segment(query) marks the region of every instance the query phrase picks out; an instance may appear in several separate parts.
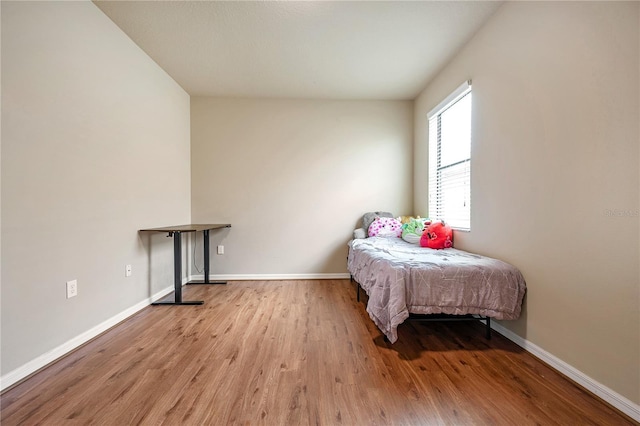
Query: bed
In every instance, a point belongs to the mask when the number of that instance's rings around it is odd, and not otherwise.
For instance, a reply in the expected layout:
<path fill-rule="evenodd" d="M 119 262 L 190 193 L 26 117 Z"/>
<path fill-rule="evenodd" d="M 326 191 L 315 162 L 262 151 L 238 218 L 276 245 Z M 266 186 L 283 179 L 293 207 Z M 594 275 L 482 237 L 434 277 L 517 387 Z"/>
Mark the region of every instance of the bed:
<path fill-rule="evenodd" d="M 506 262 L 452 248 L 434 250 L 409 243 L 400 238 L 378 237 L 352 239 L 349 243 L 348 268 L 353 280 L 357 282 L 358 297 L 361 288 L 368 294 L 367 312 L 376 325 L 391 343 L 397 341 L 397 327 L 410 317 L 445 319 L 486 319 L 487 337 L 490 338 L 490 319 L 507 320 L 517 319 L 520 315 L 522 302 L 526 289 L 525 281 L 519 270 Z"/>

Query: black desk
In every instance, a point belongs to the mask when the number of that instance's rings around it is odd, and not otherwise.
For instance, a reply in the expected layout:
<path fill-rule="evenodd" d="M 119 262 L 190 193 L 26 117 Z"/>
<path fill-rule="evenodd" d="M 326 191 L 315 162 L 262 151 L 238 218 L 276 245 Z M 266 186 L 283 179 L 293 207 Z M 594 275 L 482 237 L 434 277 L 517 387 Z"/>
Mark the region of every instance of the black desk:
<path fill-rule="evenodd" d="M 175 297 L 174 301 L 163 301 L 153 302 L 152 305 L 198 305 L 203 304 L 203 301 L 182 301 L 182 256 L 181 241 L 182 233 L 197 232 L 203 231 L 204 245 L 204 281 L 194 281 L 186 283 L 188 284 L 227 284 L 223 281 L 209 281 L 209 231 L 213 229 L 229 228 L 232 224 L 189 224 L 187 225 L 173 226 L 140 230 L 140 232 L 159 232 L 166 233 L 170 236 L 173 236 L 174 248 L 174 281 Z"/>

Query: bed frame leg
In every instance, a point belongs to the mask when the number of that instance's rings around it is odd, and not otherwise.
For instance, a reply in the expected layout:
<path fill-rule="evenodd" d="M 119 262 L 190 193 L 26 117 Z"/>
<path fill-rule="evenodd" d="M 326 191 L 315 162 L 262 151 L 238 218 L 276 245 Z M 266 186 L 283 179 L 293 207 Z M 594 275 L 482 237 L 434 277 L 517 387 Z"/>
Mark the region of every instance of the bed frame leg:
<path fill-rule="evenodd" d="M 358 302 L 360 302 L 360 287 L 358 283 L 356 281 L 356 297 Z M 350 282 L 354 282 L 353 275 L 350 274 Z"/>
<path fill-rule="evenodd" d="M 490 321 L 490 317 L 486 317 L 486 339 L 489 340 L 491 339 L 491 332 Z"/>

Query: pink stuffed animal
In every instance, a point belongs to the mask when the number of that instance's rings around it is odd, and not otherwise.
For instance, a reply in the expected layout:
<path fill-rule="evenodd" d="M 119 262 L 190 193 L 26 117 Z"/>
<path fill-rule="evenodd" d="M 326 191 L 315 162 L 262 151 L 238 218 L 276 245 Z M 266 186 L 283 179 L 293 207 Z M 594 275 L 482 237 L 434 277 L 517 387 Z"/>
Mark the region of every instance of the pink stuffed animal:
<path fill-rule="evenodd" d="M 380 217 L 376 217 L 374 221 L 368 228 L 368 235 L 371 237 L 377 236 L 382 237 L 400 237 L 402 231 L 401 224 L 398 220 L 394 218 Z"/>

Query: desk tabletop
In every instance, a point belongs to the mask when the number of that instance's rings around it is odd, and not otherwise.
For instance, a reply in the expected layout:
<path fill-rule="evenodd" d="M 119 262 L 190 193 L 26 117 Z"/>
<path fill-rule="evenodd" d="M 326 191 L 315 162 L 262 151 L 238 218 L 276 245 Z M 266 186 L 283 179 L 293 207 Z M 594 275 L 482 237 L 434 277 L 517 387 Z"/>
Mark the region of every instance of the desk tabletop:
<path fill-rule="evenodd" d="M 181 225 L 164 227 L 145 229 L 141 229 L 140 232 L 196 232 L 215 229 L 227 228 L 231 227 L 231 224 L 187 224 Z"/>

